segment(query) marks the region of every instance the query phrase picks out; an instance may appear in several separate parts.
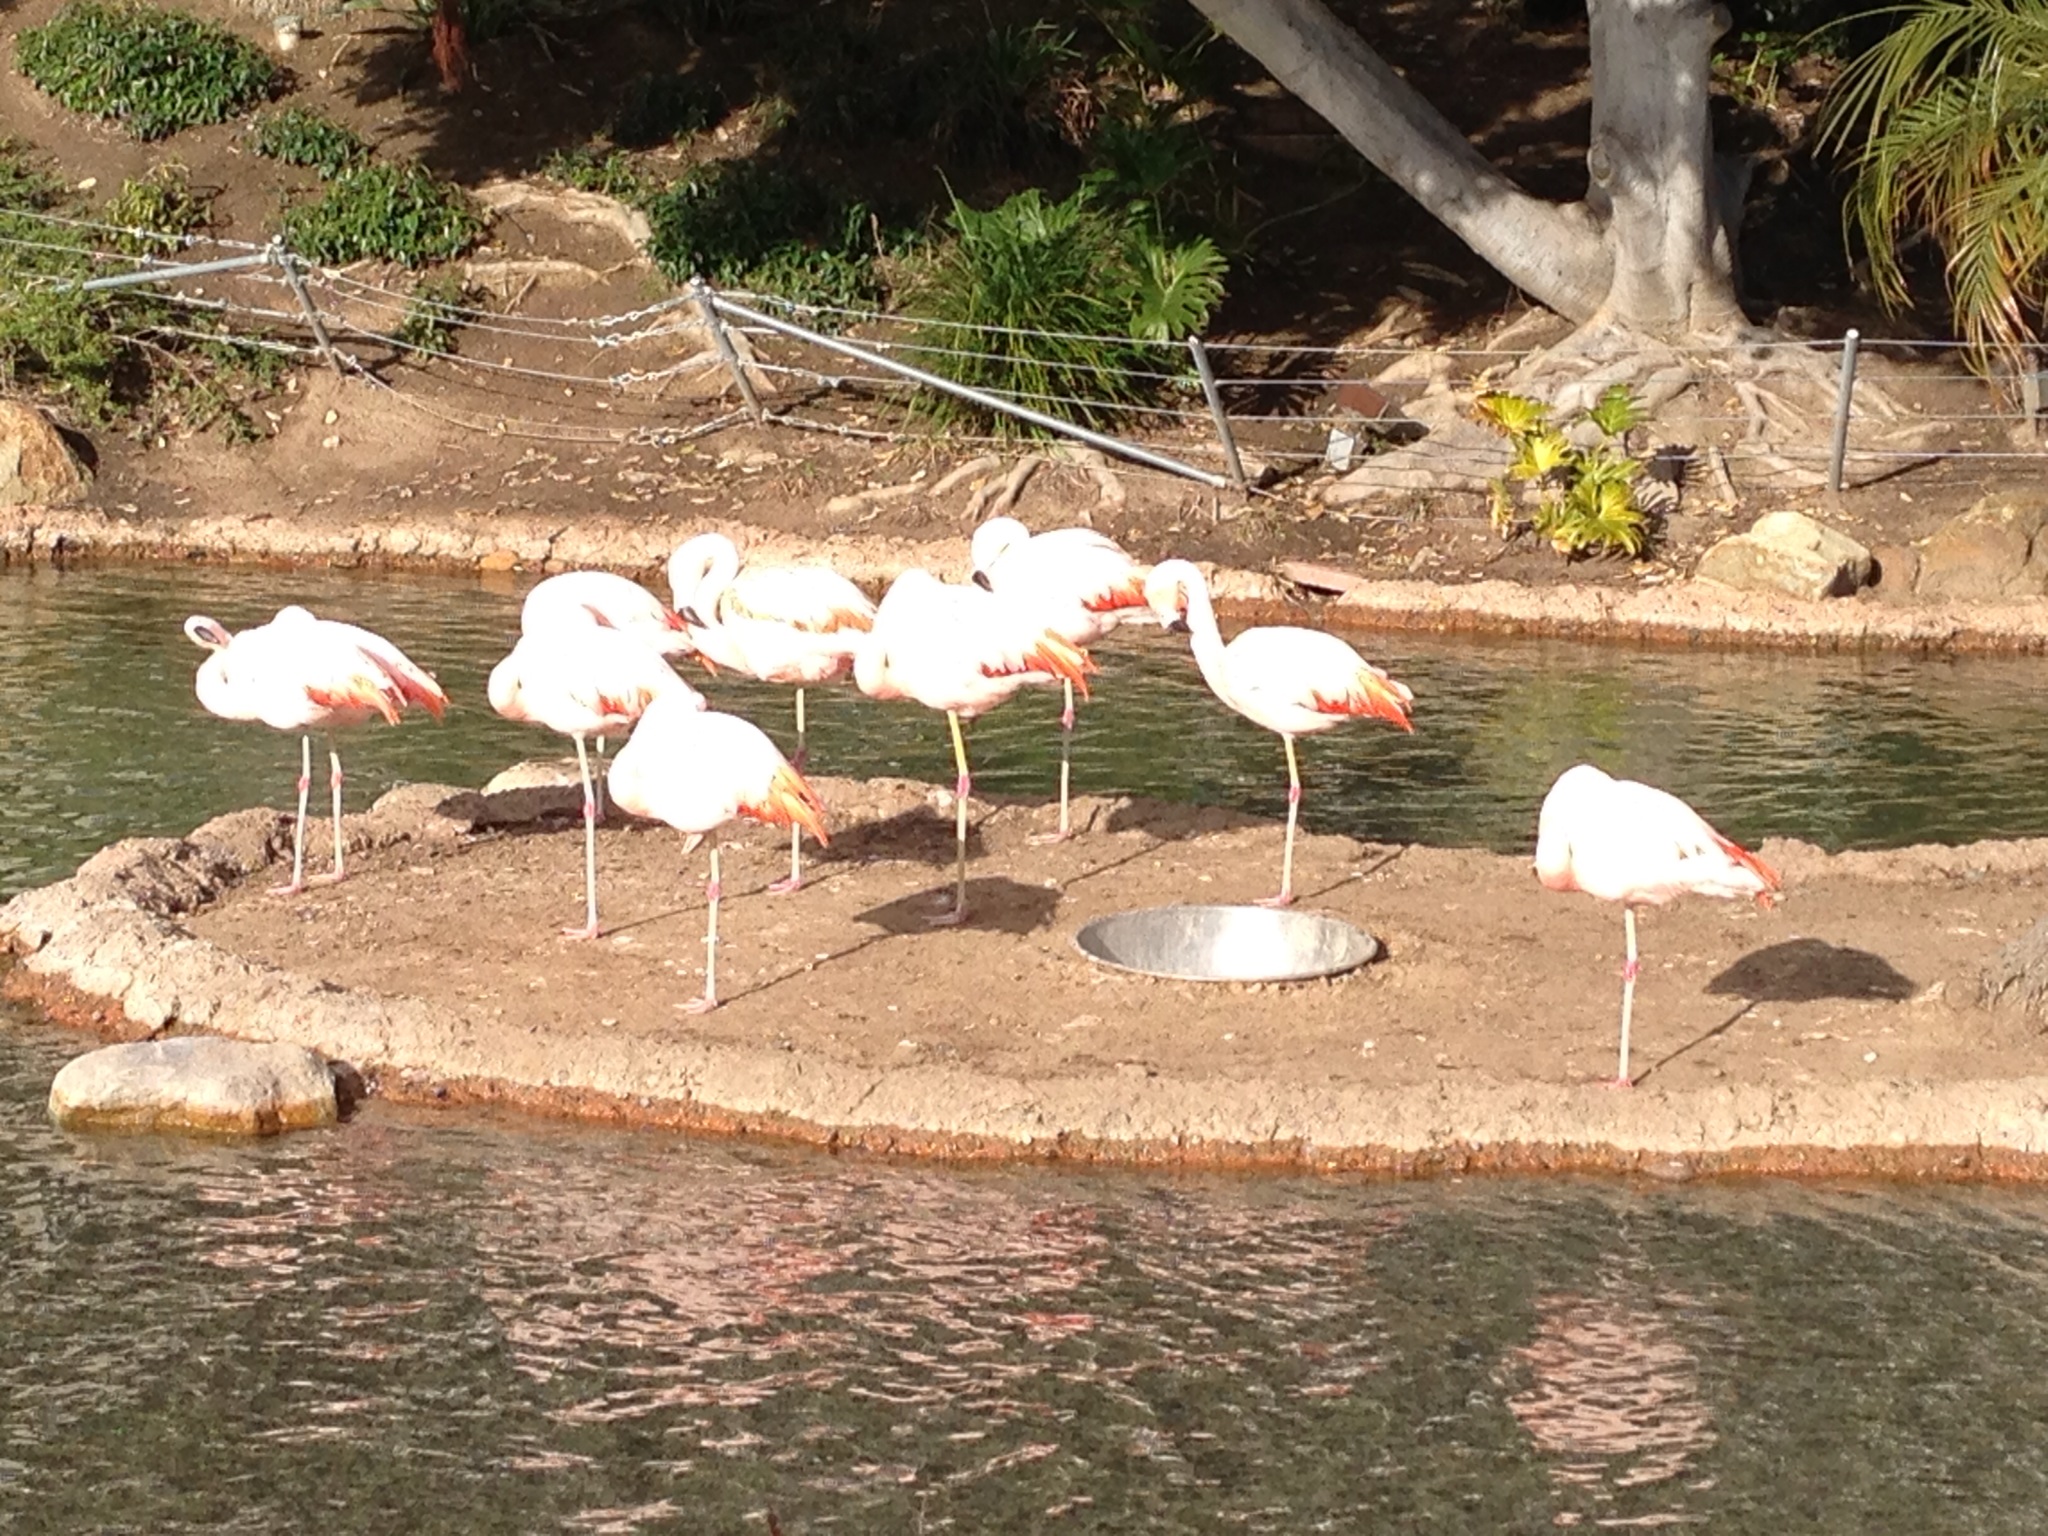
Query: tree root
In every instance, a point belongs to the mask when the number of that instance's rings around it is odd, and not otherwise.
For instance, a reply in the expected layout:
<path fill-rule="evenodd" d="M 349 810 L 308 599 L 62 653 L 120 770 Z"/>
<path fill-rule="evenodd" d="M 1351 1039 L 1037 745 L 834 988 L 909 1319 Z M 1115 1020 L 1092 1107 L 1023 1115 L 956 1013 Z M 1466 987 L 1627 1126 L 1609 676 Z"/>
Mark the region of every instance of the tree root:
<path fill-rule="evenodd" d="M 1705 445 L 1720 493 L 1733 502 L 1741 499 L 1729 459 L 1749 478 L 1774 490 L 1818 488 L 1826 483 L 1840 367 L 1833 354 L 1786 342 L 1766 332 L 1748 330 L 1698 348 L 1680 347 L 1610 326 L 1590 326 L 1530 356 L 1499 379 L 1485 379 L 1482 387 L 1526 395 L 1551 405 L 1555 422 L 1567 423 L 1589 408 L 1614 384 L 1626 385 L 1643 405 L 1649 419 L 1639 432 L 1651 443 Z M 1324 491 L 1325 504 L 1341 505 L 1426 491 L 1484 491 L 1508 466 L 1506 439 L 1467 416 L 1467 398 L 1437 390 L 1408 407 L 1431 430 L 1420 440 L 1372 457 Z M 1862 376 L 1855 385 L 1851 447 L 1845 459 L 1845 480 L 1852 484 L 1880 478 L 1933 451 L 1941 424 L 1915 422 L 1888 390 Z M 1705 441 L 1713 425 L 1739 415 L 1744 425 L 1728 453 Z"/>

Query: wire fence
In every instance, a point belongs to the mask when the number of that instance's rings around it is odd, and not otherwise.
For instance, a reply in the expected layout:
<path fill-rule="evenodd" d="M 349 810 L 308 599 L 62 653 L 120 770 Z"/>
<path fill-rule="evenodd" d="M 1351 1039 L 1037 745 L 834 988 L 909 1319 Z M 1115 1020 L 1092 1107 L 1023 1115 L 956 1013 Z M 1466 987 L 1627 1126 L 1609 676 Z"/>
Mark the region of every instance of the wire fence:
<path fill-rule="evenodd" d="M 674 444 L 751 421 L 864 438 L 907 440 L 931 435 L 918 409 L 937 390 L 965 397 L 986 422 L 1004 416 L 1080 442 L 1133 468 L 1223 488 L 1304 469 L 1369 467 L 1388 446 L 1414 484 L 1480 482 L 1500 471 L 1499 454 L 1443 427 L 1455 387 L 1502 380 L 1538 347 L 1418 347 L 1396 337 L 1343 345 L 1212 337 L 1178 342 L 1026 331 L 798 302 L 773 294 L 692 288 L 619 313 L 550 316 L 525 309 L 546 265 L 493 264 L 506 284 L 496 303 L 436 298 L 302 260 L 277 240 L 261 245 L 204 237 L 182 238 L 168 255 L 135 256 L 134 242 L 161 234 L 14 210 L 0 228 L 0 244 L 85 257 L 97 287 L 145 283 L 171 316 L 139 322 L 146 331 L 316 358 L 451 424 L 472 430 L 582 444 Z M 1727 386 L 1685 409 L 1689 474 L 1710 471 L 1723 487 L 1865 483 L 1935 460 L 1987 475 L 2039 470 L 2043 374 L 1988 379 L 1970 368 L 1962 343 L 1848 334 L 1834 339 L 1743 342 L 1723 356 L 1696 351 L 1695 364 L 1726 363 Z M 1751 379 L 1799 353 L 1806 382 L 1832 382 L 1835 435 L 1775 433 L 1804 409 Z M 398 361 L 445 368 L 468 384 L 466 403 L 417 388 Z M 1016 446 L 1015 437 L 949 429 L 944 440 L 966 447 Z M 1898 385 L 1909 385 L 1917 405 L 1902 412 L 1892 401 Z"/>

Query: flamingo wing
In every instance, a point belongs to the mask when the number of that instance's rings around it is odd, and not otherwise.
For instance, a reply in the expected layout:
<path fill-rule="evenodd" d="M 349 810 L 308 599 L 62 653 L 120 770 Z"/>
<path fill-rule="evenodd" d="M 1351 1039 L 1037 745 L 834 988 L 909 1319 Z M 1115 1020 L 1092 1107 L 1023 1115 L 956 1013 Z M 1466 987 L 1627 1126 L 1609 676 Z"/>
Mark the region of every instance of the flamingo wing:
<path fill-rule="evenodd" d="M 1345 642 L 1324 632 L 1296 627 L 1265 627 L 1246 630 L 1230 642 L 1225 652 L 1233 694 L 1248 705 L 1299 710 L 1310 716 L 1336 720 L 1359 715 L 1385 719 L 1409 731 L 1413 691 L 1369 663 Z"/>
<path fill-rule="evenodd" d="M 825 634 L 872 630 L 878 608 L 854 582 L 836 571 L 821 566 L 759 566 L 741 571 L 725 594 L 721 607 L 722 617 L 764 620 L 809 633 Z"/>

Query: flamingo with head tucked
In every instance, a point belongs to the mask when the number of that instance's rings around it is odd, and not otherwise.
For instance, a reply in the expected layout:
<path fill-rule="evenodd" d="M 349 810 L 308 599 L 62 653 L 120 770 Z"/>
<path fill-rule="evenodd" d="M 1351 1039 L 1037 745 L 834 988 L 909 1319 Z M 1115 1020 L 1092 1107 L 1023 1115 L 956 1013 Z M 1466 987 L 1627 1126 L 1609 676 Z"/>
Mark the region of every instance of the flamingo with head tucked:
<path fill-rule="evenodd" d="M 670 590 L 693 644 L 705 661 L 766 682 L 794 685 L 796 738 L 793 762 L 800 772 L 807 762 L 805 689 L 850 675 L 861 638 L 874 624 L 876 605 L 848 578 L 826 566 L 742 566 L 736 546 L 724 534 L 708 533 L 684 542 L 669 558 Z M 791 823 L 790 875 L 769 885 L 771 891 L 792 891 L 801 888 L 801 823 Z"/>
<path fill-rule="evenodd" d="M 1143 592 L 1147 570 L 1112 540 L 1091 529 L 1071 526 L 1034 535 L 1019 519 L 997 516 L 982 523 L 973 534 L 970 551 L 974 583 L 1018 603 L 1068 644 L 1083 650 L 1099 642 L 1128 617 L 1152 617 Z M 1073 683 L 1064 680 L 1058 830 L 1042 841 L 1059 841 L 1071 836 L 1070 794 L 1072 734 L 1076 717 Z"/>
<path fill-rule="evenodd" d="M 644 642 L 615 629 L 591 625 L 548 629 L 524 636 L 490 674 L 486 691 L 494 711 L 508 719 L 541 724 L 575 740 L 581 776 L 585 830 L 586 922 L 581 928 L 563 930 L 567 936 L 591 939 L 599 935 L 596 877 L 596 797 L 586 744 L 592 737 L 624 736 L 657 698 L 674 696 L 685 709 L 703 711 L 707 702 Z"/>
<path fill-rule="evenodd" d="M 828 841 L 823 806 L 814 791 L 763 732 L 738 716 L 692 708 L 681 696 L 667 696 L 650 704 L 615 759 L 609 776 L 613 801 L 629 812 L 666 823 L 685 834 L 685 854 L 706 838 L 711 840 L 704 993 L 681 1007 L 692 1013 L 708 1011 L 718 1006 L 715 979 L 719 904 L 721 897 L 718 830 L 739 818 L 804 828 L 822 844 Z"/>
<path fill-rule="evenodd" d="M 304 846 L 311 777 L 310 731 L 328 732 L 379 718 L 395 725 L 408 705 L 424 707 L 438 722 L 447 707 L 446 695 L 432 676 L 414 664 L 396 645 L 370 631 L 338 621 L 320 619 L 297 605 L 281 608 L 269 623 L 232 634 L 210 616 L 192 615 L 183 624 L 186 635 L 210 654 L 197 671 L 195 690 L 203 708 L 224 719 L 258 721 L 278 730 L 300 732 L 302 749 L 291 881 L 275 890 L 288 895 L 304 889 Z M 321 882 L 345 879 L 341 759 L 330 738 L 334 868 Z"/>
<path fill-rule="evenodd" d="M 864 694 L 881 699 L 909 698 L 947 714 L 956 763 L 956 894 L 952 910 L 933 919 L 934 923 L 959 924 L 966 916 L 967 819 L 971 782 L 961 721 L 978 717 L 1027 685 L 1072 681 L 1086 693 L 1085 676 L 1094 669 L 1088 657 L 1004 600 L 977 587 L 950 585 L 917 568 L 899 574 L 879 605 L 876 620 L 855 661 L 855 681 Z"/>
<path fill-rule="evenodd" d="M 1289 774 L 1288 814 L 1280 891 L 1259 904 L 1280 907 L 1292 902 L 1293 851 L 1301 791 L 1295 737 L 1325 731 L 1355 717 L 1380 718 L 1409 731 L 1413 691 L 1364 660 L 1349 644 L 1328 633 L 1295 626 L 1258 627 L 1242 631 L 1226 645 L 1221 638 L 1206 579 L 1192 562 L 1176 559 L 1154 566 L 1146 582 L 1147 603 L 1172 628 L 1188 631 L 1197 665 L 1213 693 L 1231 709 L 1283 737 Z"/>
<path fill-rule="evenodd" d="M 611 571 L 579 570 L 547 576 L 527 593 L 521 608 L 521 634 L 528 635 L 562 628 L 589 625 L 616 630 L 639 640 L 664 656 L 686 654 L 693 648 L 681 616 L 646 588 Z"/>
<path fill-rule="evenodd" d="M 1541 885 L 1555 891 L 1578 891 L 1623 905 L 1625 941 L 1617 1087 L 1630 1087 L 1629 1057 L 1633 994 L 1639 969 L 1634 908 L 1639 905 L 1664 905 L 1686 893 L 1725 898 L 1753 897 L 1766 908 L 1782 885 L 1780 876 L 1760 858 L 1720 834 L 1685 802 L 1658 788 L 1630 780 L 1616 780 L 1592 765 L 1580 764 L 1565 771 L 1550 788 L 1539 814 L 1535 870 Z"/>

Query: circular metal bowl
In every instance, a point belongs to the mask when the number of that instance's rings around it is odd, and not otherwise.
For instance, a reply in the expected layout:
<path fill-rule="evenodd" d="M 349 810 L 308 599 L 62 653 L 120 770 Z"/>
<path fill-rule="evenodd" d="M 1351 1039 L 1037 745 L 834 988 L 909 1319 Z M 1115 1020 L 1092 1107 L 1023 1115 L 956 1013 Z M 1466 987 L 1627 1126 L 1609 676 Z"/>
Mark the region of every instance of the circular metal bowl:
<path fill-rule="evenodd" d="M 1202 981 L 1298 981 L 1340 974 L 1375 959 L 1380 947 L 1375 938 L 1342 920 L 1310 912 L 1249 906 L 1173 905 L 1111 914 L 1086 923 L 1075 935 L 1075 944 L 1086 957 L 1106 966 L 1165 978 Z"/>

